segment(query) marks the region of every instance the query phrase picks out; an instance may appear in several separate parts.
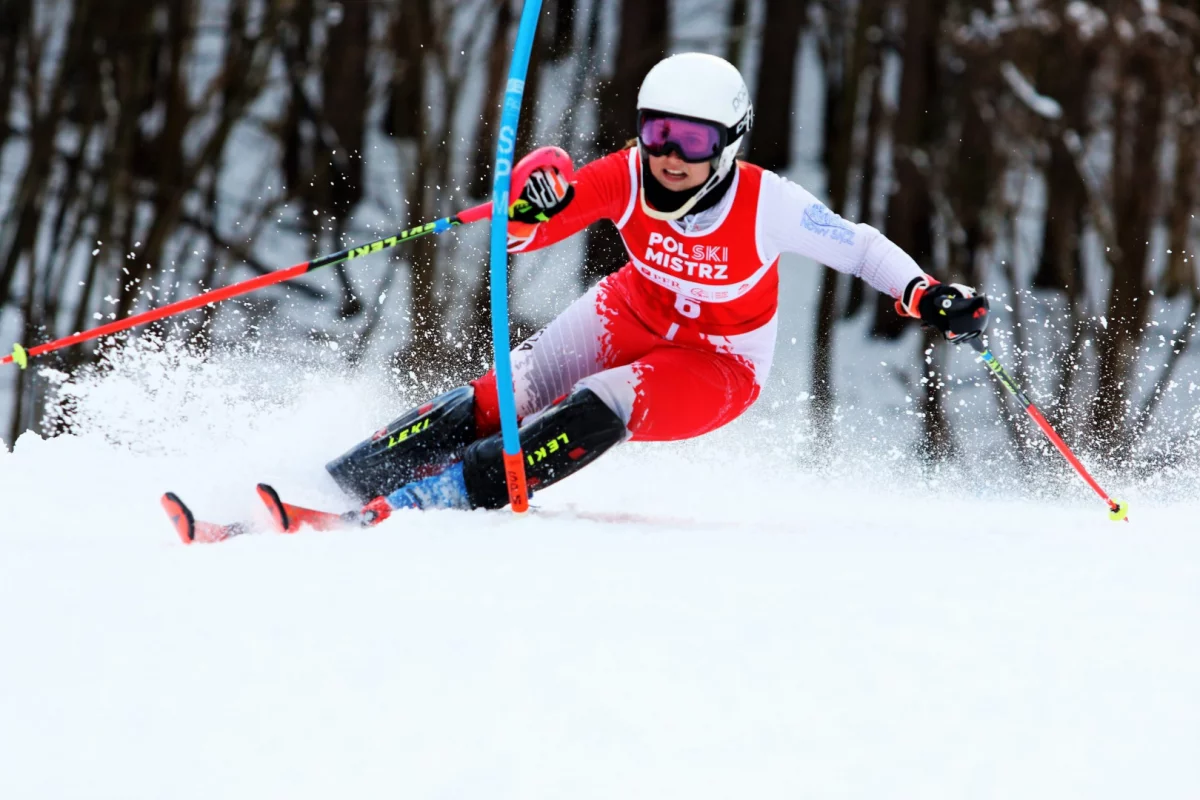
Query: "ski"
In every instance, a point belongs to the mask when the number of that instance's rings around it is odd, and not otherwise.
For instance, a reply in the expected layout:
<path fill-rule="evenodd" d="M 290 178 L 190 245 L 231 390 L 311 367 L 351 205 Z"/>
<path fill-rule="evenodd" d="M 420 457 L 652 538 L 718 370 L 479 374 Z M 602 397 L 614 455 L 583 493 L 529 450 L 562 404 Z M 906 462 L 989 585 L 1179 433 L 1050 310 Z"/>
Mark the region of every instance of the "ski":
<path fill-rule="evenodd" d="M 214 543 L 251 532 L 251 527 L 245 523 L 220 524 L 197 520 L 184 502 L 174 492 L 166 492 L 161 499 L 161 504 L 168 516 L 177 534 L 185 545 L 197 543 Z"/>
<path fill-rule="evenodd" d="M 258 495 L 271 514 L 277 533 L 295 533 L 302 527 L 306 526 L 318 531 L 327 531 L 366 526 L 372 523 L 365 520 L 359 512 L 352 511 L 339 514 L 312 509 L 287 503 L 282 500 L 276 490 L 268 484 L 262 483 L 257 485 Z"/>
<path fill-rule="evenodd" d="M 274 488 L 261 482 L 256 488 L 258 495 L 270 514 L 275 532 L 287 534 L 295 533 L 306 527 L 319 531 L 330 531 L 361 527 L 369 527 L 381 521 L 386 516 L 370 511 L 350 511 L 340 514 L 313 509 L 284 502 Z M 221 524 L 197 520 L 186 504 L 174 492 L 166 492 L 161 499 L 161 503 L 182 542 L 186 544 L 222 542 L 232 537 L 260 531 L 250 522 Z"/>

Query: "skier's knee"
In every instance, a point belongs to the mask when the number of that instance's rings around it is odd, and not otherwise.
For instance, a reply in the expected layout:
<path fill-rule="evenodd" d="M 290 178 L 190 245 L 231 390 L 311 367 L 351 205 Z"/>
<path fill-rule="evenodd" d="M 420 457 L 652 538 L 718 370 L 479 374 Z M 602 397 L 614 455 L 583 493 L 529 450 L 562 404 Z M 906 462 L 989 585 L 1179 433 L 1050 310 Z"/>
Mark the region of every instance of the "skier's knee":
<path fill-rule="evenodd" d="M 611 447 L 624 440 L 627 434 L 625 423 L 607 404 L 590 389 L 579 388 L 527 422 L 520 430 L 520 443 L 525 457 L 527 482 L 531 490 L 542 489 L 581 469 Z M 502 438 L 499 433 L 469 445 L 464 455 L 464 476 L 471 505 L 476 508 L 502 508 L 508 501 L 504 468 Z"/>
<path fill-rule="evenodd" d="M 477 438 L 473 387 L 463 386 L 446 393 L 400 417 L 338 458 L 328 463 L 325 468 L 344 491 L 364 502 L 389 492 L 421 476 L 423 470 L 439 467 L 455 459 L 466 445 Z"/>
<path fill-rule="evenodd" d="M 628 427 L 633 414 L 633 407 L 636 400 L 636 389 L 637 377 L 632 366 L 627 366 L 608 370 L 585 377 L 576 384 L 573 391 L 589 390 L 617 416 L 621 419 L 623 424 Z"/>

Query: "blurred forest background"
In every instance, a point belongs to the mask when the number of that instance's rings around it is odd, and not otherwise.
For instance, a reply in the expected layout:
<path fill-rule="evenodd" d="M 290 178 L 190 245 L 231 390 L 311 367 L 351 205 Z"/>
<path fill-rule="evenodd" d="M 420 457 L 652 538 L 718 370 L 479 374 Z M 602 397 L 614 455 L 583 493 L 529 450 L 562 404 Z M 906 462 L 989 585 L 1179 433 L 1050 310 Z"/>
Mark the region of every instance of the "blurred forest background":
<path fill-rule="evenodd" d="M 932 273 L 998 291 L 996 332 L 1012 367 L 1029 369 L 1058 396 L 1045 405 L 1064 433 L 1099 432 L 1094 452 L 1122 453 L 1152 428 L 1161 398 L 1176 388 L 1200 307 L 1200 282 L 1194 257 L 1200 189 L 1200 14 L 1189 0 L 546 0 L 527 90 L 520 153 L 540 144 L 562 144 L 579 164 L 619 147 L 631 134 L 637 88 L 648 67 L 670 52 L 702 48 L 738 63 L 750 82 L 757 113 L 747 159 L 791 175 L 799 135 L 816 136 L 815 191 L 834 211 L 876 225 Z M 521 2 L 513 0 L 0 0 L 0 332 L 28 346 L 416 224 L 486 199 L 499 104 Z M 299 335 L 342 341 L 341 356 L 354 364 L 376 347 L 407 369 L 464 370 L 445 343 L 453 334 L 487 347 L 486 258 L 452 258 L 451 236 L 417 240 L 392 256 L 382 290 L 403 285 L 386 304 L 360 296 L 352 270 L 339 267 L 332 283 L 265 290 L 241 305 L 247 325 L 269 325 L 275 314 L 297 314 L 307 320 Z M 833 340 L 839 328 L 865 319 L 869 337 L 912 337 L 885 297 L 831 270 L 823 270 L 805 313 L 813 328 L 807 369 L 814 432 L 829 441 L 837 394 Z M 32 369 L 10 375 L 0 432 L 7 441 L 41 422 L 47 383 Z M 921 392 L 925 448 L 936 457 L 954 452 L 934 353 Z M 624 263 L 611 227 L 595 227 L 575 261 L 577 289 Z M 62 371 L 96 357 L 87 345 L 45 360 Z M 813 119 L 798 114 L 801 79 L 821 89 Z M 273 244 L 284 233 L 300 244 L 290 261 Z M 1023 447 L 1029 430 L 1009 415 L 1011 441 Z M 194 334 L 211 322 L 212 308 L 187 318 Z M 526 334 L 546 319 L 516 319 Z M 404 333 L 383 323 L 387 315 L 406 322 Z"/>

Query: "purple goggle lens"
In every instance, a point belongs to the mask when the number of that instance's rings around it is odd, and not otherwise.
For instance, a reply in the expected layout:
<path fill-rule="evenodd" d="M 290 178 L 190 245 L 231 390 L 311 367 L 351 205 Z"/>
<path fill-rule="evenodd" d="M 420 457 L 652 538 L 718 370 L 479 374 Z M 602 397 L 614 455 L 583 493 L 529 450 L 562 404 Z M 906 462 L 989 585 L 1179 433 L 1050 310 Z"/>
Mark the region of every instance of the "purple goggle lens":
<path fill-rule="evenodd" d="M 648 154 L 661 157 L 674 149 L 684 161 L 697 163 L 710 160 L 718 155 L 721 149 L 722 132 L 717 126 L 703 122 L 673 117 L 647 117 L 642 120 L 639 135 L 640 143 Z"/>

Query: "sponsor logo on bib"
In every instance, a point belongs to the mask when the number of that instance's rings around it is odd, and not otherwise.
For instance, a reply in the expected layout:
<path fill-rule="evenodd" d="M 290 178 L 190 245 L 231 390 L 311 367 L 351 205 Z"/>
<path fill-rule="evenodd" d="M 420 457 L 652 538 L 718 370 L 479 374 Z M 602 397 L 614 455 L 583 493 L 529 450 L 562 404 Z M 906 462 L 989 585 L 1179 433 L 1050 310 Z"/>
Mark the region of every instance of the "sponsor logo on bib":
<path fill-rule="evenodd" d="M 646 264 L 654 264 L 686 277 L 713 280 L 726 279 L 728 267 L 728 246 L 695 244 L 689 248 L 673 237 L 654 232 L 650 234 L 648 245 L 643 260 Z"/>

